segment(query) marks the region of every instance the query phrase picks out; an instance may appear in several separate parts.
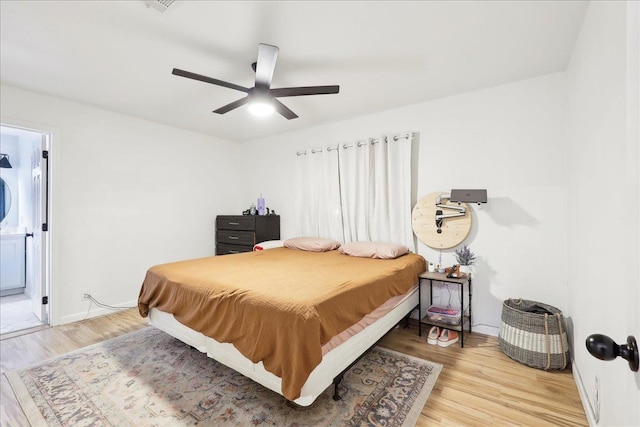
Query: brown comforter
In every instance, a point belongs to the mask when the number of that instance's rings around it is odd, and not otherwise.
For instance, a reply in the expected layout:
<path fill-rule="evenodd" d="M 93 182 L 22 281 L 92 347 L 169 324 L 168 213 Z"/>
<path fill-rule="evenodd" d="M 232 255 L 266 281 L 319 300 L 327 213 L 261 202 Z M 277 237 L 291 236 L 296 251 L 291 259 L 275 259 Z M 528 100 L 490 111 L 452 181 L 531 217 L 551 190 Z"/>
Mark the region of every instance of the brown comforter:
<path fill-rule="evenodd" d="M 246 357 L 255 363 L 262 361 L 265 369 L 282 379 L 282 393 L 289 401 L 298 398 L 302 387 L 310 374 L 322 359 L 321 346 L 393 296 L 406 293 L 425 269 L 425 259 L 418 255 L 408 254 L 394 260 L 359 258 L 343 255 L 338 250 L 322 253 L 308 252 L 283 248 L 262 251 L 204 258 L 158 265 L 148 270 L 139 295 L 138 306 L 141 316 L 146 317 L 153 306 L 174 316 L 179 322 L 218 341 L 231 343 Z"/>

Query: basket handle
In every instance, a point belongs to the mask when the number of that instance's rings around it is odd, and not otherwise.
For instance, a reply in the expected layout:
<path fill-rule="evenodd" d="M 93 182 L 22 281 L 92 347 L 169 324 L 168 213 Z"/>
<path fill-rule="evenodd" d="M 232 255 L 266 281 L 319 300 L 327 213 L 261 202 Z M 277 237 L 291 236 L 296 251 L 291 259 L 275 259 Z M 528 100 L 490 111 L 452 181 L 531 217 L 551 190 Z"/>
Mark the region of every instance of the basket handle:
<path fill-rule="evenodd" d="M 545 324 L 544 322 L 545 330 L 545 340 L 547 356 L 547 364 L 545 368 L 545 371 L 549 369 L 551 365 L 551 355 L 550 342 L 548 324 L 548 314 L 546 313 L 544 314 L 545 318 Z"/>
<path fill-rule="evenodd" d="M 563 370 L 566 366 L 567 362 L 566 355 L 566 351 L 563 338 L 563 331 L 561 319 L 561 315 L 559 313 L 555 313 L 555 316 L 558 323 L 560 343 L 562 353 L 563 361 Z M 549 333 L 548 322 L 548 314 L 545 314 L 545 338 L 547 357 L 547 364 L 545 370 L 549 369 L 551 365 L 551 354 Z"/>
<path fill-rule="evenodd" d="M 560 336 L 560 341 L 561 349 L 563 357 L 563 368 L 565 368 L 567 364 L 566 356 L 567 350 L 565 347 L 565 342 L 563 338 L 564 331 L 563 331 L 561 315 L 557 312 L 555 315 L 557 319 Z"/>

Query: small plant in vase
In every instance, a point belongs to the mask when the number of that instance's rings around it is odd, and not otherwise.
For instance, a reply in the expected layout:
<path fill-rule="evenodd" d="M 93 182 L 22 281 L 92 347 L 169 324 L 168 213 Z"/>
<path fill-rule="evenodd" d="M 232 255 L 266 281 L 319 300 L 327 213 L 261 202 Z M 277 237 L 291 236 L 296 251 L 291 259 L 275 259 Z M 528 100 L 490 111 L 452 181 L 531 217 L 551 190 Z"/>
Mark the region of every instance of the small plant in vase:
<path fill-rule="evenodd" d="M 455 251 L 456 260 L 460 266 L 460 273 L 471 274 L 471 266 L 475 263 L 476 259 L 476 255 L 470 250 L 468 246 L 464 245 L 463 247 Z"/>

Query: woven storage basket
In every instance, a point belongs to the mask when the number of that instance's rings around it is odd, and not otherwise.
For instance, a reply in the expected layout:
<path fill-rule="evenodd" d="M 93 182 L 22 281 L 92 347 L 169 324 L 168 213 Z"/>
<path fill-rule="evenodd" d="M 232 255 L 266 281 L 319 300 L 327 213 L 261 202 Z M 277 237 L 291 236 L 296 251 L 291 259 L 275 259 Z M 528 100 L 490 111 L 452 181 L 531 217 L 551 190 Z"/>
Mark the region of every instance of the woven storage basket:
<path fill-rule="evenodd" d="M 499 344 L 501 349 L 506 355 L 519 362 L 532 367 L 548 370 L 553 369 L 564 369 L 568 361 L 568 345 L 564 318 L 560 310 L 552 306 L 533 301 L 518 299 L 504 300 L 499 335 Z M 528 312 L 534 306 L 541 307 L 554 314 L 540 314 Z"/>

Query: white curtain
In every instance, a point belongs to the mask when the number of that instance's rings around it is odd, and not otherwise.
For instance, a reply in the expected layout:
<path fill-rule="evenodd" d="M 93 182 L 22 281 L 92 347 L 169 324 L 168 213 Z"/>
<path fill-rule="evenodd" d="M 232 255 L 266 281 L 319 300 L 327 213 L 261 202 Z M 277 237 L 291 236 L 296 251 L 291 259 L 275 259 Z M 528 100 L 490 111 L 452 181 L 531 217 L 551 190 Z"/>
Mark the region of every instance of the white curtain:
<path fill-rule="evenodd" d="M 296 172 L 296 236 L 311 236 L 343 240 L 342 227 L 342 219 L 340 205 L 340 194 L 338 168 L 338 150 L 325 147 L 310 149 L 297 153 Z"/>
<path fill-rule="evenodd" d="M 404 244 L 415 251 L 411 220 L 411 155 L 412 133 L 398 136 L 386 136 L 325 148 L 321 151 L 306 150 L 306 154 L 298 156 L 299 171 L 297 175 L 301 190 L 298 194 L 298 217 L 300 225 L 297 229 L 299 235 L 330 237 L 344 242 L 357 241 L 387 241 Z"/>
<path fill-rule="evenodd" d="M 363 240 L 371 240 L 370 219 L 373 215 L 372 208 L 375 200 L 369 190 L 372 184 L 372 172 L 373 148 L 371 141 L 367 140 L 339 146 L 339 170 L 341 189 L 340 195 L 343 217 L 343 242 Z"/>
<path fill-rule="evenodd" d="M 339 165 L 343 214 L 344 241 L 387 241 L 405 244 L 414 251 L 413 234 L 411 227 L 411 145 L 412 139 L 410 134 L 409 137 L 387 136 L 340 146 Z"/>

